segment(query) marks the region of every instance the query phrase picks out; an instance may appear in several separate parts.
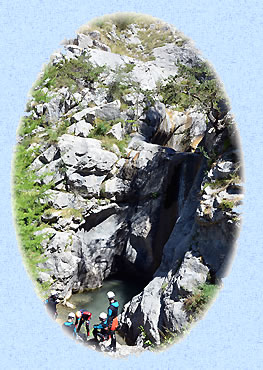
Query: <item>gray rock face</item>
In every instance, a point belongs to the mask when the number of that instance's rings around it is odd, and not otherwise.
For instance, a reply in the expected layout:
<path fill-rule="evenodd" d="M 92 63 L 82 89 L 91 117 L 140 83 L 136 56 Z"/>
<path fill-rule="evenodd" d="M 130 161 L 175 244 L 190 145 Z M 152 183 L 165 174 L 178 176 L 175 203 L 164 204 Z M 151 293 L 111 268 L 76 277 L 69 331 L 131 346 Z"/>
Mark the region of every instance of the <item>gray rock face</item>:
<path fill-rule="evenodd" d="M 45 164 L 49 163 L 54 160 L 55 160 L 58 150 L 55 146 L 51 145 L 53 146 L 51 146 L 39 156 L 39 160 L 43 163 Z"/>
<path fill-rule="evenodd" d="M 145 288 L 143 292 L 133 298 L 129 303 L 125 305 L 123 313 L 120 316 L 121 327 L 120 332 L 133 343 L 139 346 L 144 346 L 144 334 L 140 332 L 139 327 L 143 323 L 144 330 L 147 334 L 147 338 L 152 342 L 159 344 L 161 339 L 159 331 L 163 331 L 167 328 L 171 328 L 177 334 L 186 325 L 188 318 L 184 308 L 184 300 L 180 298 L 182 294 L 191 293 L 195 291 L 195 289 L 206 281 L 209 268 L 201 263 L 200 258 L 195 257 L 189 252 L 187 252 L 178 272 L 174 275 L 171 270 L 167 277 L 156 276 Z"/>
<path fill-rule="evenodd" d="M 88 136 L 93 128 L 93 127 L 90 123 L 85 121 L 86 120 L 82 120 L 80 121 L 79 121 L 69 127 L 67 132 L 70 134 L 73 134 L 77 136 L 84 137 L 88 137 Z"/>
<path fill-rule="evenodd" d="M 201 57 L 197 50 L 192 47 L 191 48 L 188 46 L 182 47 L 172 44 L 167 44 L 167 45 L 153 49 L 153 53 L 155 57 L 155 64 L 160 68 L 164 70 L 165 74 L 174 75 L 177 71 L 175 66 L 179 63 L 185 64 L 189 66 L 193 66 L 199 61 Z"/>
<path fill-rule="evenodd" d="M 83 196 L 87 198 L 92 198 L 93 196 L 98 197 L 100 192 L 100 188 L 102 183 L 105 178 L 105 176 L 92 175 L 83 176 L 77 173 L 73 173 L 68 175 L 68 182 L 69 186 L 73 189 L 76 189 Z"/>
<path fill-rule="evenodd" d="M 222 179 L 226 178 L 231 174 L 232 174 L 235 169 L 235 165 L 230 161 L 219 161 L 213 170 L 212 175 L 215 179 Z"/>
<path fill-rule="evenodd" d="M 75 136 L 64 134 L 66 135 L 62 135 L 58 143 L 58 148 L 60 149 L 61 157 L 64 163 L 69 169 L 67 172 L 69 176 L 73 172 L 81 172 L 80 176 L 85 175 L 93 174 L 100 175 L 104 174 L 110 171 L 113 165 L 117 160 L 116 154 L 106 151 L 101 148 L 101 143 L 97 139 L 74 137 Z"/>
<path fill-rule="evenodd" d="M 129 193 L 130 186 L 130 182 L 116 177 L 112 177 L 114 178 L 108 180 L 104 182 L 104 188 L 103 193 L 107 199 L 114 199 L 120 201 L 124 199 Z"/>
<path fill-rule="evenodd" d="M 61 170 L 63 163 L 60 158 L 56 160 L 51 162 L 44 166 L 39 170 L 38 169 L 37 174 L 41 180 L 44 184 L 47 184 L 53 181 L 55 185 L 56 185 L 63 181 L 64 177 L 63 172 L 62 174 Z"/>
<path fill-rule="evenodd" d="M 93 40 L 90 36 L 83 34 L 79 34 L 77 35 L 77 39 L 76 41 L 77 45 L 81 47 L 82 48 L 89 48 L 93 46 Z"/>
<path fill-rule="evenodd" d="M 83 120 L 92 124 L 94 124 L 95 118 L 95 113 L 93 108 L 87 108 L 83 110 L 79 112 L 78 112 L 72 116 L 71 120 L 73 123 L 81 121 L 83 121 Z"/>
<path fill-rule="evenodd" d="M 94 124 L 95 119 L 96 117 L 106 121 L 109 120 L 114 120 L 118 118 L 120 118 L 120 103 L 119 101 L 116 101 L 109 103 L 93 108 L 88 108 L 81 110 L 83 111 L 78 112 L 72 116 L 72 122 L 78 122 L 84 120 L 89 123 Z"/>
<path fill-rule="evenodd" d="M 205 283 L 209 270 L 207 266 L 203 265 L 199 258 L 192 256 L 191 252 L 186 252 L 183 263 L 180 268 L 178 274 L 177 284 L 179 291 L 188 292 L 193 292 L 199 286 Z"/>
<path fill-rule="evenodd" d="M 111 52 L 111 51 L 110 47 L 100 42 L 101 41 L 94 40 L 93 43 L 94 46 L 98 48 L 107 52 Z"/>
<path fill-rule="evenodd" d="M 121 141 L 124 135 L 124 131 L 123 131 L 121 122 L 118 123 L 112 126 L 111 130 L 106 134 L 109 134 L 113 136 L 118 140 Z"/>
<path fill-rule="evenodd" d="M 101 35 L 99 31 L 97 30 L 95 30 L 91 32 L 90 31 L 89 35 L 91 39 L 99 41 L 101 39 Z"/>
<path fill-rule="evenodd" d="M 110 103 L 109 103 L 99 107 L 95 110 L 96 117 L 100 118 L 100 119 L 108 121 L 109 120 L 114 120 L 118 118 L 120 118 L 120 101 L 115 101 Z"/>

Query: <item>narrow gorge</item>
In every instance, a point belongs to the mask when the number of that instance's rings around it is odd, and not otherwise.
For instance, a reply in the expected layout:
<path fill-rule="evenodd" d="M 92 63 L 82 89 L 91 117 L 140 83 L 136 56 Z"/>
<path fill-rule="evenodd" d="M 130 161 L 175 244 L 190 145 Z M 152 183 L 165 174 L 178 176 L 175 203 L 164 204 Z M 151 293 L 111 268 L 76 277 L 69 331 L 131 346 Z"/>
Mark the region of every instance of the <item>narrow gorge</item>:
<path fill-rule="evenodd" d="M 159 346 L 180 335 L 198 318 L 221 285 L 233 256 L 240 223 L 240 205 L 243 197 L 241 157 L 237 127 L 221 84 L 210 66 L 195 48 L 193 43 L 172 26 L 151 17 L 123 14 L 99 18 L 80 28 L 74 39 L 64 41 L 61 49 L 53 54 L 34 86 L 18 131 L 18 137 L 13 166 L 13 200 L 17 232 L 25 262 L 41 296 L 45 297 L 52 289 L 57 292 L 60 302 L 65 305 L 73 294 L 102 287 L 104 280 L 115 276 L 136 281 L 144 288 L 126 304 L 119 316 L 119 333 L 128 345 L 140 347 Z"/>

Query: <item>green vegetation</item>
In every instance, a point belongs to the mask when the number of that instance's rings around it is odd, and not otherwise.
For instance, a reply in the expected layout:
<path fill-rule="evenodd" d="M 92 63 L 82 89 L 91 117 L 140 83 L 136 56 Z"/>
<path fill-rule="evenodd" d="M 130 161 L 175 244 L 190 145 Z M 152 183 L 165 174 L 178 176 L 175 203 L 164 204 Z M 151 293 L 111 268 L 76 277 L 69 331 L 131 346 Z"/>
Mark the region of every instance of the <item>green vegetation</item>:
<path fill-rule="evenodd" d="M 130 64 L 126 64 L 124 67 L 118 66 L 115 72 L 115 76 L 112 82 L 107 86 L 108 88 L 108 98 L 112 101 L 116 100 L 120 100 L 123 104 L 122 97 L 125 95 L 131 92 L 131 89 L 136 87 L 138 85 L 129 78 L 128 73 L 132 71 L 134 65 Z"/>
<path fill-rule="evenodd" d="M 213 149 L 209 151 L 211 152 L 209 153 L 205 150 L 203 146 L 198 146 L 198 149 L 203 155 L 207 160 L 207 167 L 210 169 L 214 163 L 215 161 L 218 157 L 218 156 Z"/>
<path fill-rule="evenodd" d="M 175 341 L 179 341 L 178 340 L 184 333 L 187 329 L 188 328 L 181 329 L 183 330 L 177 330 L 179 331 L 175 333 L 168 329 L 169 328 L 164 328 L 163 331 L 159 330 L 161 341 L 160 345 L 155 349 L 160 350 L 164 349 L 168 346 L 174 344 Z"/>
<path fill-rule="evenodd" d="M 223 199 L 219 205 L 220 209 L 222 209 L 224 211 L 229 211 L 233 209 L 235 205 L 234 201 L 230 201 L 230 200 Z"/>
<path fill-rule="evenodd" d="M 60 122 L 59 122 L 55 128 L 47 128 L 45 132 L 45 139 L 48 143 L 53 144 L 57 143 L 60 136 L 61 136 L 67 132 L 67 129 L 71 124 L 69 120 L 65 120 Z"/>
<path fill-rule="evenodd" d="M 160 195 L 160 193 L 158 192 L 152 192 L 151 195 L 152 200 L 153 199 L 157 199 Z"/>
<path fill-rule="evenodd" d="M 97 122 L 94 128 L 90 134 L 89 133 L 89 137 L 91 137 L 95 138 L 102 135 L 106 135 L 106 133 L 110 130 L 112 126 L 110 122 L 106 121 L 98 121 L 97 119 Z"/>
<path fill-rule="evenodd" d="M 219 289 L 218 285 L 217 285 L 206 283 L 201 286 L 191 295 L 184 301 L 184 308 L 185 310 L 193 320 L 198 319 L 201 314 L 208 308 L 208 306 L 216 296 L 219 290 Z"/>
<path fill-rule="evenodd" d="M 67 208 L 60 210 L 54 208 L 50 208 L 48 209 L 44 212 L 44 216 L 49 216 L 51 217 L 54 213 L 59 217 L 68 218 L 72 217 L 77 218 L 82 218 L 82 215 L 83 209 L 78 209 L 67 207 L 69 208 Z"/>
<path fill-rule="evenodd" d="M 153 23 L 156 23 L 157 19 L 151 16 L 142 15 L 132 12 L 125 13 L 118 13 L 107 15 L 100 17 L 96 18 L 87 24 L 81 27 L 78 32 L 87 33 L 93 30 L 99 29 L 100 31 L 107 30 L 111 30 L 112 25 L 115 24 L 118 31 L 122 31 L 127 29 L 129 25 L 133 24 L 137 24 L 141 27 L 146 27 Z"/>
<path fill-rule="evenodd" d="M 47 93 L 43 92 L 40 88 L 40 90 L 33 90 L 32 95 L 32 96 L 37 103 L 47 103 L 51 100 L 51 96 L 50 98 Z"/>
<path fill-rule="evenodd" d="M 17 132 L 19 136 L 23 137 L 32 133 L 32 131 L 43 124 L 43 118 L 35 119 L 31 116 L 27 116 L 22 118 Z"/>
<path fill-rule="evenodd" d="M 223 179 L 217 179 L 211 182 L 205 182 L 202 188 L 203 192 L 205 189 L 205 188 L 209 186 L 210 187 L 213 189 L 218 189 L 222 190 L 222 188 L 227 188 L 229 185 L 239 183 L 241 182 L 241 179 L 238 173 L 235 172 L 230 174 L 225 178 Z"/>
<path fill-rule="evenodd" d="M 206 112 L 208 114 L 213 108 L 220 112 L 222 103 L 226 104 L 222 89 L 214 74 L 206 63 L 200 62 L 198 66 L 190 67 L 180 64 L 178 66 L 178 71 L 176 76 L 169 77 L 166 84 L 159 87 L 159 92 L 163 98 L 163 102 L 168 105 L 176 105 L 180 109 L 186 110 L 185 109 L 196 106 L 202 111 Z"/>
<path fill-rule="evenodd" d="M 143 326 L 141 326 L 143 325 L 139 326 L 139 330 L 140 330 L 143 337 L 144 348 L 145 347 L 154 347 L 154 344 L 148 337 Z"/>
<path fill-rule="evenodd" d="M 147 61 L 155 59 L 152 53 L 152 49 L 158 47 L 163 46 L 167 43 L 174 42 L 174 37 L 171 31 L 163 28 L 165 24 L 152 17 L 141 15 L 134 13 L 116 13 L 116 14 L 105 16 L 94 20 L 85 26 L 81 27 L 78 32 L 86 34 L 94 30 L 98 30 L 101 34 L 101 41 L 110 47 L 112 52 L 118 54 L 133 57 L 143 61 Z M 139 45 L 125 42 L 123 36 L 130 37 L 129 27 L 132 23 L 139 29 L 137 37 L 140 39 L 143 51 Z M 114 33 L 118 36 L 112 40 L 109 34 L 113 29 L 113 24 L 115 27 Z M 177 43 L 178 46 L 182 46 L 186 40 L 181 39 Z M 148 26 L 153 25 L 151 28 Z"/>
<path fill-rule="evenodd" d="M 93 66 L 89 60 L 85 53 L 84 53 L 76 59 L 72 59 L 68 60 L 66 59 L 55 66 L 51 65 L 47 65 L 43 72 L 41 77 L 36 83 L 35 89 L 33 90 L 32 95 L 34 97 L 42 97 L 41 93 L 36 91 L 45 87 L 49 89 L 58 89 L 64 87 L 68 87 L 72 92 L 76 92 L 81 85 L 89 86 L 93 83 L 99 80 L 100 74 L 104 71 L 105 67 Z"/>
<path fill-rule="evenodd" d="M 113 145 L 116 144 L 122 156 L 126 156 L 126 152 L 125 150 L 128 145 L 128 143 L 130 139 L 129 135 L 125 135 L 125 137 L 121 140 L 116 139 L 114 136 L 110 135 L 106 135 L 106 134 L 110 129 L 112 126 L 111 122 L 105 121 L 98 123 L 98 124 L 91 132 L 88 137 L 90 138 L 94 138 L 101 141 L 102 147 L 107 150 L 111 151 L 115 151 L 113 149 Z"/>
<path fill-rule="evenodd" d="M 174 342 L 179 340 L 185 333 L 188 329 L 188 325 L 187 324 L 184 328 L 178 329 L 176 333 L 164 327 L 163 330 L 158 329 L 160 336 L 160 342 L 162 342 L 158 345 L 151 340 L 150 340 L 145 331 L 144 327 L 142 325 L 138 327 L 141 333 L 142 334 L 144 347 L 151 350 L 152 351 L 159 351 L 164 349 L 168 346 L 174 344 Z"/>
<path fill-rule="evenodd" d="M 152 50 L 155 48 L 164 46 L 167 43 L 171 43 L 175 40 L 174 39 L 172 32 L 168 30 L 167 31 L 161 30 L 159 26 L 156 30 L 156 28 L 152 29 L 146 28 L 148 29 L 143 29 L 138 32 L 138 36 L 144 48 L 142 55 L 142 59 L 147 60 L 151 60 L 155 59 L 153 55 L 152 54 Z"/>
<path fill-rule="evenodd" d="M 35 281 L 37 277 L 37 263 L 44 261 L 42 256 L 43 250 L 40 243 L 47 235 L 36 235 L 36 232 L 41 230 L 43 226 L 41 223 L 41 216 L 46 208 L 46 205 L 41 203 L 41 199 L 45 198 L 45 192 L 52 187 L 52 183 L 45 185 L 41 185 L 35 180 L 40 179 L 32 171 L 28 170 L 28 167 L 32 162 L 36 155 L 36 151 L 27 149 L 27 143 L 25 142 L 17 146 L 13 166 L 14 175 L 13 192 L 15 221 L 21 249 L 26 261 L 27 266 Z M 41 288 L 39 284 L 38 288 Z"/>
<path fill-rule="evenodd" d="M 168 282 L 164 282 L 161 287 L 162 291 L 164 292 L 168 285 Z"/>

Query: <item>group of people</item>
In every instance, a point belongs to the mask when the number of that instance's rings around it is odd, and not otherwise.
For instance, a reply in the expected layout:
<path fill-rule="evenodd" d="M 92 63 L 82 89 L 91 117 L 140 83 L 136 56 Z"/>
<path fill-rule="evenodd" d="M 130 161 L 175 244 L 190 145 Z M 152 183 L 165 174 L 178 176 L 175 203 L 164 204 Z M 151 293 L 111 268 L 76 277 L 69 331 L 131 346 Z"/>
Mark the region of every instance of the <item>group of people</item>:
<path fill-rule="evenodd" d="M 107 292 L 107 296 L 109 303 L 107 313 L 101 312 L 99 316 L 99 324 L 93 326 L 93 330 L 92 332 L 95 342 L 98 343 L 111 339 L 111 345 L 105 350 L 109 351 L 116 352 L 116 334 L 115 332 L 118 326 L 118 318 L 117 320 L 119 304 L 115 297 L 115 293 L 111 291 Z M 81 326 L 85 323 L 86 334 L 88 338 L 90 334 L 90 322 L 92 315 L 89 311 L 82 309 L 75 313 L 69 312 L 67 321 L 63 323 L 62 327 L 64 332 L 77 339 L 80 338 L 83 340 L 86 340 L 86 336 L 80 332 Z M 51 294 L 51 296 L 45 301 L 47 309 L 51 316 L 56 319 L 57 316 L 56 305 L 58 303 L 56 294 Z"/>

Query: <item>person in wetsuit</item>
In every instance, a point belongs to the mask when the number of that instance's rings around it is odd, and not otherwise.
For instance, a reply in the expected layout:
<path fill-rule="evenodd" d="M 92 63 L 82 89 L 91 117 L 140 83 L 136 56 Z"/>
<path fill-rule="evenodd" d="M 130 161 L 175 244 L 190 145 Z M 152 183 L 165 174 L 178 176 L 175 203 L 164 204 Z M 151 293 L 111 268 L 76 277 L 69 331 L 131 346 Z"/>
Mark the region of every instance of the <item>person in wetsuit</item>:
<path fill-rule="evenodd" d="M 57 315 L 57 311 L 56 307 L 58 302 L 58 297 L 56 293 L 56 292 L 52 291 L 50 296 L 44 302 L 46 309 L 49 315 L 55 320 L 56 320 L 58 313 Z"/>
<path fill-rule="evenodd" d="M 89 311 L 82 309 L 76 312 L 75 328 L 76 326 L 76 333 L 79 333 L 82 325 L 85 321 L 86 333 L 87 331 L 87 338 L 89 335 L 89 328 L 90 320 L 92 315 Z"/>
<path fill-rule="evenodd" d="M 93 326 L 93 335 L 95 340 L 99 343 L 109 339 L 108 327 L 107 322 L 107 314 L 104 312 L 103 312 L 99 314 L 100 324 L 96 325 Z"/>
<path fill-rule="evenodd" d="M 108 349 L 110 351 L 116 352 L 116 336 L 115 331 L 118 326 L 118 318 L 117 320 L 119 304 L 115 298 L 115 293 L 111 291 L 110 290 L 107 294 L 107 295 L 109 302 L 108 313 L 107 318 L 107 322 L 109 333 L 111 337 L 111 343 Z"/>
<path fill-rule="evenodd" d="M 75 337 L 76 335 L 76 331 L 74 323 L 75 316 L 76 315 L 72 312 L 68 314 L 68 319 L 67 321 L 63 323 L 62 328 L 65 334 L 69 335 L 67 336 Z"/>

